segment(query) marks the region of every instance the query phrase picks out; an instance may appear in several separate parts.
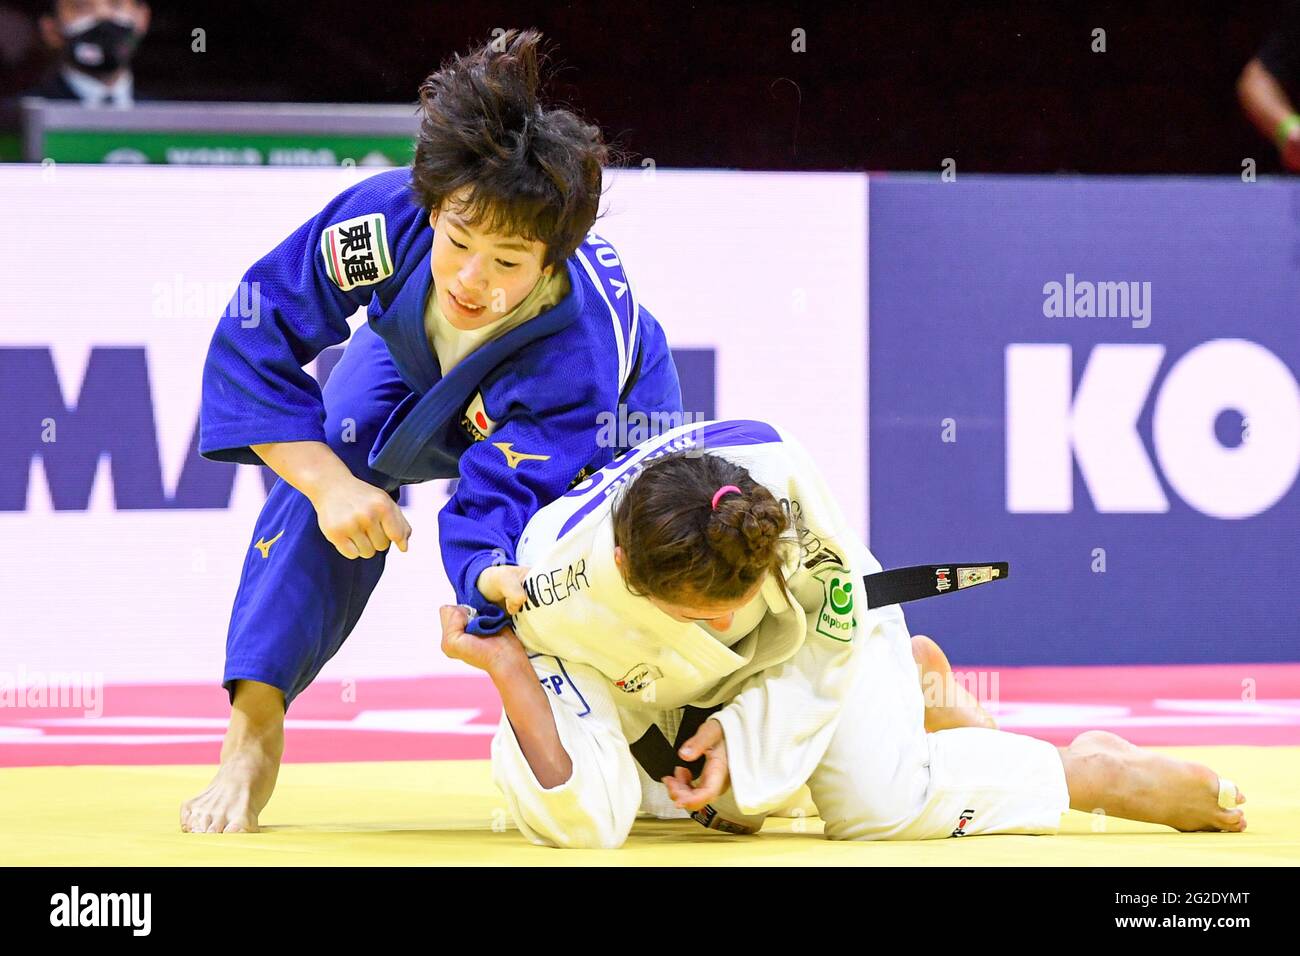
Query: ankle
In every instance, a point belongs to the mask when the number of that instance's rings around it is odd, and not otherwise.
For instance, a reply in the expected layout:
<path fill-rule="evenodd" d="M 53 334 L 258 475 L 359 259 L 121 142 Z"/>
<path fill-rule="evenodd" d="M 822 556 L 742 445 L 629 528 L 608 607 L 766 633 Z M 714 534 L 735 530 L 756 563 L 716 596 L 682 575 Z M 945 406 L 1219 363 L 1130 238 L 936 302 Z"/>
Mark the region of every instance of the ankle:
<path fill-rule="evenodd" d="M 257 725 L 233 720 L 223 741 L 222 754 L 223 761 L 230 754 L 237 753 L 278 759 L 283 755 L 284 746 L 283 723 L 262 724 Z"/>

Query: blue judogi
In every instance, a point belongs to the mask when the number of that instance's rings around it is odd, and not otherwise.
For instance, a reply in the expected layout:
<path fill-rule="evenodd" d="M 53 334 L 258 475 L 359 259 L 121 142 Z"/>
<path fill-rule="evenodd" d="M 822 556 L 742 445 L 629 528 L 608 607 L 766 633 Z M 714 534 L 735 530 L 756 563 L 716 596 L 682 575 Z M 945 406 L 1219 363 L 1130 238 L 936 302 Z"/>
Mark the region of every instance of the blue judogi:
<path fill-rule="evenodd" d="M 259 464 L 250 444 L 310 440 L 326 442 L 358 477 L 396 496 L 401 484 L 459 476 L 455 492 L 438 517 L 443 562 L 459 601 L 477 608 L 472 633 L 493 634 L 509 622 L 504 610 L 486 601 L 475 586 L 479 573 L 493 563 L 514 563 L 516 540 L 532 514 L 625 449 L 600 445 L 601 413 L 681 413 L 677 372 L 660 325 L 635 299 L 614 248 L 592 234 L 565 263 L 572 290 L 561 302 L 470 353 L 444 377 L 426 336 L 423 316 L 432 285 L 428 212 L 414 202 L 406 169 L 382 173 L 347 190 L 249 269 L 243 296 L 260 304 L 252 320 L 233 308 L 219 320 L 204 369 L 200 452 L 210 459 Z M 280 687 L 289 702 L 307 686 L 352 630 L 383 570 L 386 551 L 368 559 L 346 560 L 321 534 L 311 502 L 281 480 L 273 488 L 255 526 L 229 625 L 224 685 L 246 678 Z M 326 348 L 348 339 L 348 316 L 366 306 L 369 321 L 353 335 L 323 392 L 303 367 Z"/>

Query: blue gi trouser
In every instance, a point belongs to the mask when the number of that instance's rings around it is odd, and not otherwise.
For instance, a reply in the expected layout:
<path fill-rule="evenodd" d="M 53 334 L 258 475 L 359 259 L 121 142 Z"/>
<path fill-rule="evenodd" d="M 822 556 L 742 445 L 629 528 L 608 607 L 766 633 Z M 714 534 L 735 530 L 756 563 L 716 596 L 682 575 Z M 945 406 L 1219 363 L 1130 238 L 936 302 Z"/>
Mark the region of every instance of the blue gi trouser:
<path fill-rule="evenodd" d="M 346 559 L 321 533 L 311 501 L 281 479 L 275 483 L 256 522 L 242 572 L 229 627 L 223 684 L 233 697 L 233 680 L 250 679 L 273 685 L 285 692 L 286 705 L 305 688 L 353 630 L 383 570 L 387 552 L 381 551 L 371 558 Z M 367 325 L 357 329 L 323 389 L 326 443 L 346 463 L 354 475 L 396 496 L 400 481 L 370 468 L 367 458 L 376 437 L 392 410 L 410 391 L 397 372 L 385 343 Z"/>
<path fill-rule="evenodd" d="M 322 536 L 311 501 L 281 479 L 275 483 L 255 524 L 230 618 L 223 684 L 233 699 L 234 680 L 249 679 L 275 686 L 285 693 L 286 707 L 308 686 L 353 630 L 382 574 L 387 551 L 368 559 L 346 559 Z M 354 333 L 323 389 L 327 443 L 356 476 L 396 496 L 402 482 L 370 467 L 368 459 L 374 440 L 394 409 L 411 391 L 399 375 L 384 341 L 365 324 Z M 680 411 L 680 395 L 671 353 L 664 347 L 648 360 L 626 401 L 629 411 L 655 412 Z M 622 450 L 612 449 L 610 459 Z"/>

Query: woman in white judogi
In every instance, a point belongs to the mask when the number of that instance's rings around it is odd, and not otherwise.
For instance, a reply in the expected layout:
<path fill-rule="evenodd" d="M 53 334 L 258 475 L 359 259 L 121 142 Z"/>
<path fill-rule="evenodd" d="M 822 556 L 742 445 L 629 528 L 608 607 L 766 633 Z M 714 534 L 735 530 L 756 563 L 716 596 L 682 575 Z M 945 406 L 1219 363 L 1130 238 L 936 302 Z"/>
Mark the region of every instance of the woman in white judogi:
<path fill-rule="evenodd" d="M 707 825 L 738 831 L 753 830 L 807 785 L 830 839 L 919 839 L 989 833 L 1053 833 L 1069 806 L 1189 829 L 1242 829 L 1237 789 L 1204 767 L 1142 751 L 1113 735 L 1093 730 L 1062 749 L 1034 738 L 973 725 L 926 733 L 926 711 L 910 636 L 898 605 L 868 610 L 861 579 L 882 567 L 848 526 L 811 460 L 785 430 L 764 422 L 732 420 L 681 426 L 633 449 L 533 516 L 517 548 L 522 566 L 494 569 L 479 585 L 514 615 L 514 629 L 486 639 L 464 634 L 464 609 L 443 608 L 444 651 L 489 672 L 503 698 L 502 724 L 492 743 L 492 770 L 522 832 L 534 843 L 564 847 L 617 847 L 624 842 L 651 787 Z M 631 744 L 662 732 L 671 741 L 686 708 L 719 708 L 677 749 L 675 773 L 651 784 L 634 759 Z M 704 759 L 698 776 L 684 764 Z"/>

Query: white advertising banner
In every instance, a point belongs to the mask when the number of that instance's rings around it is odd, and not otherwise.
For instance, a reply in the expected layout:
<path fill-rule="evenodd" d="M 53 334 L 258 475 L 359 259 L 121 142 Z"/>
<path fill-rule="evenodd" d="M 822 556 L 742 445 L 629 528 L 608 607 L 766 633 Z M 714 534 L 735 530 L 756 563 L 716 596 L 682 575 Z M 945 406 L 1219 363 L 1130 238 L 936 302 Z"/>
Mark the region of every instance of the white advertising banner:
<path fill-rule="evenodd" d="M 6 434 L 38 435 L 41 442 L 85 442 L 86 458 L 61 448 L 60 468 L 83 472 L 81 501 L 53 496 L 39 444 L 15 443 L 0 458 L 4 488 L 26 488 L 0 504 L 0 670 L 10 674 L 67 671 L 101 674 L 106 681 L 220 681 L 229 612 L 255 517 L 265 497 L 260 468 L 236 467 L 228 503 L 200 508 L 165 506 L 177 496 L 197 427 L 202 369 L 211 331 L 247 267 L 369 169 L 331 169 L 0 166 L 0 201 L 15 232 L 0 284 L 0 348 L 22 358 L 17 379 L 0 383 L 0 395 L 57 386 L 66 410 L 113 395 L 132 411 L 129 422 L 87 413 L 80 428 L 59 430 L 60 419 L 7 422 Z M 867 179 L 863 175 L 634 170 L 612 175 L 598 232 L 616 246 L 641 301 L 663 325 L 674 348 L 713 350 L 715 415 L 776 420 L 794 430 L 817 458 L 849 519 L 866 532 Z M 464 671 L 438 650 L 437 607 L 454 599 L 438 553 L 436 515 L 446 498 L 446 481 L 410 488 L 406 514 L 415 531 L 408 554 L 395 552 L 361 622 L 322 676 L 338 679 Z M 166 500 L 155 507 L 131 490 L 157 474 Z"/>

